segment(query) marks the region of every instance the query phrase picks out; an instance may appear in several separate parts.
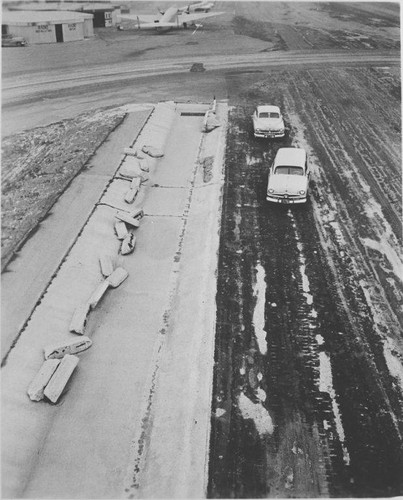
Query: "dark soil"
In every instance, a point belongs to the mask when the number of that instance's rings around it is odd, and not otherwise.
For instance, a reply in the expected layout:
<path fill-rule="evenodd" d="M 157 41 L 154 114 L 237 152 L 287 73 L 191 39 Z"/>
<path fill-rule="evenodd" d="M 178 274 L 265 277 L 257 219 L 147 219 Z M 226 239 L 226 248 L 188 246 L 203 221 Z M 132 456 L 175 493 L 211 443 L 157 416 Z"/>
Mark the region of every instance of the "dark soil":
<path fill-rule="evenodd" d="M 403 458 L 401 436 L 403 424 L 403 402 L 398 382 L 389 371 L 384 351 L 384 335 L 399 343 L 401 327 L 396 316 L 403 293 L 397 276 L 393 277 L 394 289 L 382 276 L 379 265 L 368 268 L 368 251 L 359 244 L 359 238 L 379 238 L 383 230 L 365 214 L 365 205 L 376 199 L 399 240 L 400 228 L 394 206 L 401 208 L 399 135 L 393 131 L 400 127 L 399 104 L 393 94 L 397 79 L 379 80 L 379 72 L 363 68 L 331 71 L 285 71 L 260 77 L 252 83 L 252 75 L 231 75 L 228 79 L 229 91 L 238 106 L 231 112 L 226 155 L 226 170 L 219 263 L 217 303 L 217 323 L 209 483 L 208 496 L 222 498 L 295 498 L 325 496 L 348 497 L 400 496 L 403 492 Z M 268 169 L 279 147 L 299 144 L 302 138 L 311 146 L 320 170 L 313 176 L 311 196 L 306 206 L 288 208 L 266 203 L 265 196 Z M 281 105 L 290 131 L 287 139 L 275 142 L 253 139 L 250 117 L 254 106 L 262 101 Z M 258 272 L 263 273 L 265 286 L 264 324 L 266 352 L 259 345 L 255 312 L 257 306 L 256 285 Z M 243 414 L 240 397 L 245 397 L 274 423 L 274 432 L 259 432 L 259 418 Z M 377 313 L 364 291 L 373 283 L 376 290 L 382 287 L 389 304 L 382 304 L 383 320 L 375 320 Z M 324 215 L 333 211 L 345 234 L 345 244 L 333 225 L 326 223 Z M 362 175 L 371 187 L 370 195 L 357 180 L 355 175 Z M 309 283 L 312 304 L 308 303 L 301 266 Z M 385 161 L 389 154 L 387 172 L 372 167 Z M 390 262 L 383 258 L 383 262 L 392 277 Z"/>

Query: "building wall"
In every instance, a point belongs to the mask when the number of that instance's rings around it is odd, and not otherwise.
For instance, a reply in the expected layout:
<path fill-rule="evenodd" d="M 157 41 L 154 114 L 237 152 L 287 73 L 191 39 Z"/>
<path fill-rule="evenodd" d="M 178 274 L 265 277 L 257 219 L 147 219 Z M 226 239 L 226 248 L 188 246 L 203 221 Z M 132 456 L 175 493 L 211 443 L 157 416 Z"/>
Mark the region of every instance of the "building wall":
<path fill-rule="evenodd" d="M 63 34 L 63 41 L 66 42 L 71 41 L 82 40 L 84 37 L 84 23 L 82 22 L 76 22 L 74 23 L 64 23 L 62 24 Z"/>
<path fill-rule="evenodd" d="M 55 29 L 53 24 L 47 23 L 43 23 L 36 25 L 27 26 L 15 25 L 9 24 L 9 32 L 17 36 L 22 36 L 26 39 L 29 44 L 48 43 L 56 42 Z"/>
<path fill-rule="evenodd" d="M 95 27 L 109 27 L 116 26 L 118 23 L 117 18 L 119 13 L 118 9 L 92 10 L 89 8 L 87 8 L 82 11 L 84 12 L 94 14 L 94 23 Z"/>
<path fill-rule="evenodd" d="M 84 38 L 88 38 L 94 36 L 93 21 L 93 19 L 85 19 L 84 21 L 83 32 Z"/>
<path fill-rule="evenodd" d="M 82 40 L 86 37 L 94 36 L 93 35 L 92 19 L 86 20 L 87 26 L 84 30 L 84 21 L 72 23 L 38 23 L 34 25 L 16 25 L 8 24 L 8 32 L 17 36 L 21 36 L 25 38 L 29 44 L 56 43 L 56 24 L 62 24 L 63 42 Z"/>

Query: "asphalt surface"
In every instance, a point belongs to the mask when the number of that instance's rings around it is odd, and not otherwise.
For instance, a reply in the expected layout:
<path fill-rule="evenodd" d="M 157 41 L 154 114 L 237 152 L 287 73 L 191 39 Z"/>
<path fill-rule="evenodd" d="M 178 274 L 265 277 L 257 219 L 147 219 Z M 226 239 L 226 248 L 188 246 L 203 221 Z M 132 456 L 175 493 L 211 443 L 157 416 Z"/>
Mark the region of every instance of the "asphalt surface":
<path fill-rule="evenodd" d="M 217 313 L 210 449 L 208 474 L 196 484 L 210 497 L 232 498 L 344 496 L 365 497 L 402 495 L 402 325 L 401 242 L 400 64 L 398 15 L 395 4 L 363 4 L 354 8 L 347 4 L 223 3 L 216 8 L 229 14 L 208 22 L 198 38 L 184 31 L 163 38 L 129 32 L 99 32 L 99 39 L 69 47 L 31 47 L 19 57 L 11 57 L 10 48 L 3 57 L 3 136 L 102 106 L 170 100 L 210 102 L 213 95 L 234 105 L 227 139 L 225 183 L 217 281 Z M 188 484 L 195 479 L 184 457 L 201 462 L 195 450 L 182 456 L 181 445 L 171 443 L 175 459 L 170 464 L 170 447 L 161 452 L 152 445 L 170 432 L 163 417 L 174 410 L 167 397 L 173 394 L 173 373 L 158 382 L 162 392 L 154 399 L 156 426 L 147 406 L 155 366 L 164 366 L 163 374 L 172 369 L 171 358 L 186 338 L 179 336 L 146 369 L 144 399 L 134 401 L 129 413 L 139 411 L 146 424 L 128 460 L 132 479 L 122 496 L 153 497 L 189 497 Z M 252 139 L 249 126 L 254 103 L 276 100 L 284 110 L 291 131 L 284 143 L 306 147 L 314 169 L 310 201 L 306 206 L 291 209 L 267 205 L 264 198 L 268 166 L 281 143 L 269 144 Z M 174 421 L 172 438 L 192 435 L 191 412 L 186 403 L 191 393 L 178 393 L 187 426 Z M 114 468 L 98 491 L 106 497 L 124 475 Z M 56 457 L 60 434 L 54 432 L 51 455 L 43 455 L 39 465 L 44 482 L 51 457 Z M 190 359 L 179 359 L 179 377 L 186 377 Z M 193 62 L 204 63 L 206 72 L 189 73 Z M 77 483 L 75 493 L 78 498 L 82 491 Z M 197 377 L 190 386 L 197 392 Z M 58 496 L 57 481 L 51 494 Z M 96 328 L 104 322 L 104 310 Z M 102 431 L 93 438 L 102 441 Z M 115 448 L 117 462 L 123 460 Z"/>

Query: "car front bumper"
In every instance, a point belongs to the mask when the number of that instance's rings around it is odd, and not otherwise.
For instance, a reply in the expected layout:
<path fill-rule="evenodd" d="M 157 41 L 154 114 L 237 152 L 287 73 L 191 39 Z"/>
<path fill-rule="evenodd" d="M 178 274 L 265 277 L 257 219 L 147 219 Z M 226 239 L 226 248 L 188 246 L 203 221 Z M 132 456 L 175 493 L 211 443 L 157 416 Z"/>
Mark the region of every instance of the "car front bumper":
<path fill-rule="evenodd" d="M 280 132 L 266 131 L 254 131 L 254 136 L 258 138 L 283 138 L 285 135 L 285 131 Z"/>
<path fill-rule="evenodd" d="M 301 204 L 306 203 L 307 199 L 307 197 L 306 196 L 302 197 L 289 197 L 280 195 L 274 196 L 271 194 L 267 194 L 266 199 L 268 201 L 281 204 Z"/>

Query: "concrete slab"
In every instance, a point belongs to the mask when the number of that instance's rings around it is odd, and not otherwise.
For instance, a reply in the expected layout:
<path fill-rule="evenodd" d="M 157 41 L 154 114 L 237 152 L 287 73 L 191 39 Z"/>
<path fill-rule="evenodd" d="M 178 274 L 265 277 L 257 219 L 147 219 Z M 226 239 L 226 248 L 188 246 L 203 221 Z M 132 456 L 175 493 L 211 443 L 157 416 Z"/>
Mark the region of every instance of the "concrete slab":
<path fill-rule="evenodd" d="M 117 255 L 120 243 L 114 233 L 115 207 L 123 182 L 117 179 L 112 182 L 68 254 L 3 367 L 2 439 L 3 497 L 36 498 L 122 498 L 136 491 L 135 482 L 140 481 L 140 491 L 156 498 L 165 486 L 168 492 L 188 492 L 191 498 L 204 490 L 211 395 L 215 311 L 214 307 L 215 265 L 218 242 L 217 218 L 219 211 L 220 188 L 219 175 L 210 186 L 197 186 L 202 116 L 197 124 L 168 107 L 163 110 L 171 117 L 165 121 L 165 142 L 159 134 L 160 146 L 165 148 L 165 158 L 154 162 L 150 174 L 152 181 L 141 189 L 149 211 L 135 231 L 137 242 L 135 252 L 127 256 Z M 79 354 L 80 362 L 57 406 L 31 402 L 25 392 L 43 362 L 42 346 L 72 337 L 68 329 L 75 307 L 87 299 L 96 285 L 103 280 L 99 264 L 99 251 L 116 256 L 116 266 L 123 266 L 130 276 L 119 288 L 107 291 L 99 307 L 90 312 L 85 333 L 93 342 L 91 349 Z M 175 146 L 183 139 L 183 120 L 190 124 L 189 140 L 178 157 Z M 161 172 L 170 172 L 176 187 L 154 186 Z M 190 474 L 173 468 L 169 461 L 178 448 L 182 450 L 174 463 L 188 471 L 187 461 L 195 465 Z M 191 423 L 196 414 L 201 427 L 194 434 Z M 164 424 L 164 408 L 172 413 Z M 134 477 L 136 466 L 141 464 L 141 475 Z M 156 457 L 155 463 L 143 462 L 146 457 Z M 198 383 L 197 397 L 189 397 Z M 173 399 L 167 403 L 165 390 Z M 160 480 L 152 486 L 151 476 Z"/>
<path fill-rule="evenodd" d="M 60 198 L 47 217 L 39 226 L 38 230 L 24 245 L 2 275 L 1 354 L 3 360 L 26 322 L 47 285 L 79 233 L 121 161 L 123 148 L 133 144 L 153 108 L 129 113 L 123 123 L 114 131 L 112 135 L 99 149 L 91 160 L 89 169 L 75 178 L 67 190 Z"/>
<path fill-rule="evenodd" d="M 142 470 L 137 475 L 132 469 L 130 477 L 136 479 L 137 487 L 128 486 L 129 491 L 137 498 L 206 498 L 211 399 L 214 353 L 216 307 L 215 303 L 217 258 L 221 210 L 221 193 L 224 181 L 223 168 L 227 114 L 227 106 L 220 104 L 217 113 L 222 121 L 222 128 L 213 135 L 204 135 L 199 156 L 214 155 L 213 181 L 208 184 L 200 181 L 200 174 L 196 170 L 186 221 L 186 228 L 181 245 L 177 272 L 180 277 L 174 300 L 170 311 L 169 326 L 161 345 L 164 355 L 155 354 L 154 391 L 150 422 L 144 423 L 142 436 L 147 448 L 144 454 L 137 450 L 138 461 L 133 463 Z"/>

